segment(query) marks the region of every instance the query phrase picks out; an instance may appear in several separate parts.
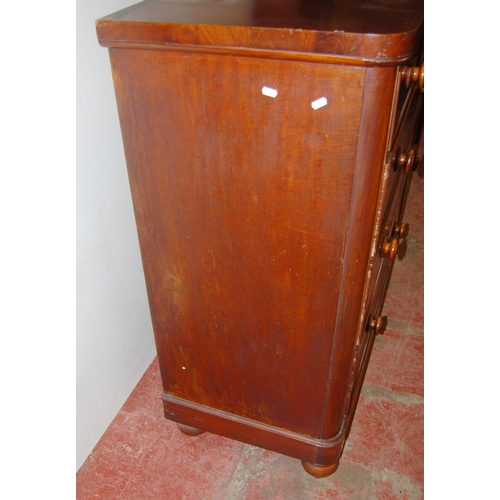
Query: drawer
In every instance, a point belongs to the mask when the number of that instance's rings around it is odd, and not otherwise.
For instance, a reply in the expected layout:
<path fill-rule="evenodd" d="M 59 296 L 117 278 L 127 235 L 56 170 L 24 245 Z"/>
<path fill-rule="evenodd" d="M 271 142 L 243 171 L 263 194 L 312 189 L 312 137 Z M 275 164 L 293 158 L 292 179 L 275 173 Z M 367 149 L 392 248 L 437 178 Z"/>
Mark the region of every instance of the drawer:
<path fill-rule="evenodd" d="M 409 66 L 401 67 L 398 72 L 393 107 L 393 116 L 391 121 L 384 175 L 379 203 L 379 218 L 374 235 L 374 243 L 371 256 L 374 260 L 388 252 L 394 257 L 390 245 L 397 245 L 397 239 L 403 238 L 408 229 L 403 222 L 403 217 L 406 200 L 411 181 L 412 173 L 418 167 L 418 146 L 423 125 L 423 84 L 418 77 L 423 71 L 423 64 L 417 67 Z M 419 74 L 412 81 L 408 75 L 415 74 L 418 67 Z"/>
<path fill-rule="evenodd" d="M 403 222 L 404 210 L 413 172 L 418 166 L 418 147 L 423 121 L 423 96 L 420 91 L 418 79 L 406 83 L 406 75 L 409 70 L 403 67 L 398 72 L 393 107 L 393 115 L 391 121 L 387 154 L 378 206 L 378 214 L 374 232 L 362 311 L 358 328 L 350 382 L 350 389 L 352 396 L 346 407 L 346 415 L 350 406 L 356 401 L 375 335 L 384 331 L 388 319 L 382 316 L 383 306 L 394 264 L 400 245 L 408 231 L 408 225 Z"/>
<path fill-rule="evenodd" d="M 397 228 L 402 222 L 401 218 L 404 211 L 404 202 L 409 186 L 412 171 L 415 171 L 418 165 L 418 146 L 423 125 L 423 94 L 420 89 L 420 79 L 409 81 L 408 76 L 412 71 L 412 66 L 406 66 L 399 69 L 397 79 L 395 96 L 393 104 L 393 114 L 391 122 L 385 170 L 385 184 L 383 188 L 380 206 L 383 215 L 380 224 L 379 247 L 382 243 L 382 239 L 397 236 Z M 418 73 L 423 73 L 423 62 Z"/>

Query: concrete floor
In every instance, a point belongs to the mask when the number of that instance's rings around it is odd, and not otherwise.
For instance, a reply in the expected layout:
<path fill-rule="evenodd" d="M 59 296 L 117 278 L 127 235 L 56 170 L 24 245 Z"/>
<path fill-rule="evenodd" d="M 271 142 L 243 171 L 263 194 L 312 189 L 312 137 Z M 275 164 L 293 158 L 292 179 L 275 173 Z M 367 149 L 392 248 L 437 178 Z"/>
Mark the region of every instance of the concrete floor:
<path fill-rule="evenodd" d="M 159 371 L 155 359 L 113 422 L 77 474 L 77 499 L 138 500 L 170 499 L 175 500 L 342 499 L 417 500 L 423 498 L 424 463 L 423 426 L 423 358 L 424 352 L 423 321 L 423 168 L 414 174 L 404 220 L 410 225 L 407 251 L 403 260 L 396 262 L 384 312 L 389 318 L 388 328 L 383 336 L 377 337 L 349 438 L 337 473 L 323 479 L 315 479 L 306 473 L 298 460 L 208 433 L 192 438 L 180 433 L 175 424 L 164 419 L 161 399 L 162 389 Z"/>

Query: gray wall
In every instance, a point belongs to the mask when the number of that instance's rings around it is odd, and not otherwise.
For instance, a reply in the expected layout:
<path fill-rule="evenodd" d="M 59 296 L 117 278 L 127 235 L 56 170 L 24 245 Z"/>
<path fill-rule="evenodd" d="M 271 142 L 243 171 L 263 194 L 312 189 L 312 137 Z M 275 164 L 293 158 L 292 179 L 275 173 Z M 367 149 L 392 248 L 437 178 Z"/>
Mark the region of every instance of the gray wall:
<path fill-rule="evenodd" d="M 133 0 L 77 0 L 77 257 L 77 469 L 81 466 L 135 386 L 155 355 L 154 343 L 125 163 L 107 49 L 98 46 L 94 20 L 137 2 Z"/>

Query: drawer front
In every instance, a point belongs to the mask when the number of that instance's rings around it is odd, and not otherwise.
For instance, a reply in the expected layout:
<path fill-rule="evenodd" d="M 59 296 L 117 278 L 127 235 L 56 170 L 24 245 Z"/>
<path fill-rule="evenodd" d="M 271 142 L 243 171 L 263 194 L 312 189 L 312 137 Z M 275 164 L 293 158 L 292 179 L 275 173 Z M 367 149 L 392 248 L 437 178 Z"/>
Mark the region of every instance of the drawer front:
<path fill-rule="evenodd" d="M 409 82 L 407 76 L 413 66 L 400 67 L 397 78 L 393 117 L 392 121 L 385 167 L 385 177 L 386 183 L 383 189 L 381 198 L 382 216 L 379 226 L 378 241 L 378 246 L 374 247 L 371 257 L 375 257 L 383 242 L 397 237 L 401 237 L 403 230 L 401 226 L 405 202 L 411 179 L 411 173 L 418 167 L 418 146 L 423 123 L 423 94 L 420 90 L 419 79 Z"/>
<path fill-rule="evenodd" d="M 363 366 L 366 364 L 374 334 L 383 333 L 388 318 L 382 317 L 383 306 L 395 260 L 402 241 L 408 232 L 408 227 L 403 220 L 404 210 L 413 172 L 418 166 L 418 147 L 423 121 L 423 95 L 420 91 L 417 80 L 406 86 L 405 77 L 406 68 L 400 68 L 397 77 L 395 95 L 393 103 L 393 115 L 388 144 L 388 150 L 379 201 L 378 218 L 376 222 L 366 285 L 364 303 L 358 327 L 356 344 L 351 377 L 350 390 L 356 392 L 362 378 Z M 346 406 L 347 415 L 353 398 L 351 397 Z"/>
<path fill-rule="evenodd" d="M 371 255 L 371 261 L 365 305 L 365 327 L 360 329 L 358 336 L 358 344 L 364 332 L 370 330 L 370 323 L 373 318 L 377 318 L 381 313 L 392 269 L 401 240 L 405 237 L 408 231 L 408 227 L 404 222 L 403 216 L 413 171 L 418 167 L 418 146 L 422 126 L 423 110 L 423 95 L 420 91 L 418 80 L 412 82 L 407 86 L 405 80 L 406 68 L 400 68 L 397 79 L 395 105 L 396 110 L 393 130 L 390 136 L 386 164 L 384 170 L 384 180 L 379 205 L 380 218 L 376 226 Z"/>

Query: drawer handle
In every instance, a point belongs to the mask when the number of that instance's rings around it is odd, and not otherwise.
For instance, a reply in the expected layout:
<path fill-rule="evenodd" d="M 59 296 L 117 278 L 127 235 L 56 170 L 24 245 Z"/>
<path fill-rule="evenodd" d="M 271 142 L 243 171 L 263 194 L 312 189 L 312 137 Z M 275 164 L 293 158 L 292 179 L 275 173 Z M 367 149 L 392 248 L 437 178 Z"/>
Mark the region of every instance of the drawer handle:
<path fill-rule="evenodd" d="M 424 91 L 424 63 L 422 62 L 421 66 L 413 67 L 404 67 L 401 73 L 402 79 L 405 81 L 406 87 L 409 87 L 412 82 L 417 82 L 417 86 L 422 94 Z"/>
<path fill-rule="evenodd" d="M 387 324 L 387 317 L 378 316 L 377 318 L 371 317 L 370 317 L 367 330 L 373 330 L 375 334 L 376 335 L 383 334 L 386 328 Z"/>
<path fill-rule="evenodd" d="M 381 253 L 382 256 L 386 255 L 387 256 L 392 260 L 394 259 L 397 253 L 398 248 L 399 244 L 399 239 L 396 237 L 391 239 L 387 239 L 384 237 L 382 242 Z"/>
<path fill-rule="evenodd" d="M 410 173 L 410 171 L 414 170 L 414 166 L 419 161 L 416 159 L 416 155 L 414 149 L 410 149 L 407 153 L 400 153 L 397 162 L 397 166 L 404 167 L 406 174 Z"/>
<path fill-rule="evenodd" d="M 398 237 L 399 238 L 403 238 L 407 236 L 409 231 L 409 225 L 403 222 L 402 223 L 396 226 L 394 230 L 394 235 Z"/>
<path fill-rule="evenodd" d="M 422 62 L 420 69 L 418 80 L 418 87 L 421 93 L 425 92 L 424 91 L 424 62 Z"/>

